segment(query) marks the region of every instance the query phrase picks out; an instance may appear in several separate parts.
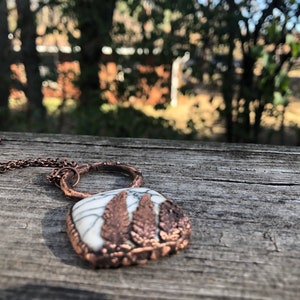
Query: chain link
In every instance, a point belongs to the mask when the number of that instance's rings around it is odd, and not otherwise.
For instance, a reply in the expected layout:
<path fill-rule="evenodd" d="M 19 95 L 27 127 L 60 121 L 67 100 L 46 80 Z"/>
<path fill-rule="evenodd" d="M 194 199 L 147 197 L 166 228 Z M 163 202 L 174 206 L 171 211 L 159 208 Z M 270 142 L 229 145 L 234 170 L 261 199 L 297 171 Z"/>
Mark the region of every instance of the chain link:
<path fill-rule="evenodd" d="M 78 167 L 78 163 L 74 161 L 70 161 L 65 159 L 55 158 L 37 158 L 33 159 L 28 159 L 12 160 L 2 163 L 0 163 L 0 173 L 4 173 L 11 170 L 20 169 L 28 167 L 48 167 L 55 168 L 47 178 L 49 182 L 59 186 L 59 184 L 60 180 L 64 173 L 62 172 L 57 172 L 61 169 L 74 168 Z"/>
<path fill-rule="evenodd" d="M 90 164 L 86 164 L 80 165 L 76 162 L 58 158 L 38 158 L 34 159 L 26 159 L 12 160 L 2 163 L 0 161 L 0 174 L 11 170 L 20 169 L 28 167 L 49 167 L 54 168 L 47 178 L 49 182 L 55 185 L 62 190 L 67 197 L 79 199 L 85 198 L 91 196 L 91 194 L 77 191 L 73 189 L 79 181 L 82 174 L 85 174 L 91 171 L 100 171 L 119 172 L 126 175 L 129 175 L 133 180 L 129 186 L 130 187 L 140 187 L 143 183 L 143 177 L 141 172 L 135 168 L 129 165 L 116 162 L 101 162 Z"/>

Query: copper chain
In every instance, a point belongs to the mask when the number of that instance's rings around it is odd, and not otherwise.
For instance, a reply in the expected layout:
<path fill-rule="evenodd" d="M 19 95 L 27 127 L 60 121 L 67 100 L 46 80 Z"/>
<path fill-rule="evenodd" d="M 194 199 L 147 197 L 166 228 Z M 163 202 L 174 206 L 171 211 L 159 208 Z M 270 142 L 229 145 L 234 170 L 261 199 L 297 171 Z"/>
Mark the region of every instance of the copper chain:
<path fill-rule="evenodd" d="M 0 174 L 11 170 L 20 169 L 28 167 L 50 167 L 55 169 L 47 177 L 48 181 L 62 190 L 66 196 L 79 199 L 85 198 L 91 196 L 91 194 L 83 192 L 79 192 L 73 189 L 79 181 L 82 174 L 86 174 L 90 171 L 101 171 L 118 172 L 130 176 L 133 180 L 129 186 L 130 187 L 140 187 L 143 183 L 143 177 L 141 172 L 135 168 L 129 165 L 116 162 L 101 162 L 90 164 L 86 164 L 80 165 L 76 162 L 58 158 L 38 158 L 34 159 L 26 159 L 12 160 L 2 163 L 0 161 Z"/>
<path fill-rule="evenodd" d="M 12 160 L 2 163 L 0 163 L 0 173 L 4 173 L 11 170 L 20 169 L 28 167 L 46 167 L 55 168 L 47 178 L 49 182 L 59 186 L 59 183 L 63 173 L 58 171 L 65 168 L 68 169 L 72 169 L 78 167 L 78 163 L 74 161 L 69 161 L 65 159 L 55 158 L 36 158 L 34 159 L 26 159 Z"/>

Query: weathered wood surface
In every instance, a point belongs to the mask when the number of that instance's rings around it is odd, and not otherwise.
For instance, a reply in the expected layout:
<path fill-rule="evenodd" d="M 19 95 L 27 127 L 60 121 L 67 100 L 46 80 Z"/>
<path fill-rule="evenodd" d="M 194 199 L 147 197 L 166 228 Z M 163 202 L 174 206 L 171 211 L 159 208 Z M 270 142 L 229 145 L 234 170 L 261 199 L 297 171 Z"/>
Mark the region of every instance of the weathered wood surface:
<path fill-rule="evenodd" d="M 0 162 L 20 158 L 45 157 L 63 157 L 81 162 L 120 161 L 132 164 L 142 170 L 145 177 L 145 185 L 162 192 L 177 201 L 190 217 L 193 225 L 193 240 L 187 250 L 180 254 L 141 266 L 106 270 L 92 270 L 74 254 L 66 235 L 65 224 L 65 212 L 72 201 L 65 198 L 60 191 L 47 183 L 45 176 L 52 170 L 47 168 L 34 168 L 11 171 L 0 175 L 0 299 L 299 299 L 300 295 L 300 148 L 253 145 L 241 145 L 135 139 L 124 139 L 77 136 L 0 133 L 3 140 L 0 146 Z M 115 175 L 101 174 L 90 174 L 82 178 L 79 188 L 86 191 L 115 188 L 126 184 L 126 180 Z"/>

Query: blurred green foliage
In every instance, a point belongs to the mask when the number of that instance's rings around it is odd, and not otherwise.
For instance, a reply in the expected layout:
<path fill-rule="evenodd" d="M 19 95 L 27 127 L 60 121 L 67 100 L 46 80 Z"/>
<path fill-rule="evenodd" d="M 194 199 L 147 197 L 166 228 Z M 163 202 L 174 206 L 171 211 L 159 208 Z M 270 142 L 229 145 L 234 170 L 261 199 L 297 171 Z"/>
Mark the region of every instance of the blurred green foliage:
<path fill-rule="evenodd" d="M 75 107 L 77 106 L 68 105 L 68 108 L 58 107 L 46 116 L 44 120 L 44 132 L 51 133 L 81 134 L 119 137 L 131 137 L 148 138 L 171 139 L 191 139 L 195 138 L 196 132 L 192 131 L 191 133 L 187 134 L 175 129 L 171 122 L 163 118 L 156 118 L 146 115 L 141 111 L 130 106 L 126 106 L 122 105 L 107 109 L 104 105 L 97 108 L 82 112 Z M 10 127 L 6 130 L 15 131 L 28 131 L 35 132 L 38 125 L 33 122 L 29 122 L 26 116 L 22 110 L 17 110 L 12 113 L 10 121 Z M 61 113 L 64 116 L 61 118 Z"/>

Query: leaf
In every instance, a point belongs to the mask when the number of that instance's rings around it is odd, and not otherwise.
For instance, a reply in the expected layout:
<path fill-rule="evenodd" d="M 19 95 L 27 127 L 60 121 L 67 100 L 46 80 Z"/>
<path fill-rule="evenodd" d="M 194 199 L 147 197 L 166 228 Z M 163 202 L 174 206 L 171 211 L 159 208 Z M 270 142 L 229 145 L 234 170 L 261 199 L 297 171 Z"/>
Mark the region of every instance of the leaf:
<path fill-rule="evenodd" d="M 149 194 L 145 194 L 141 199 L 138 206 L 137 210 L 133 214 L 133 230 L 131 234 L 133 241 L 139 245 L 143 246 L 147 246 L 153 244 L 153 240 L 155 239 L 156 227 L 155 214 L 154 209 L 154 205 L 150 198 Z"/>
<path fill-rule="evenodd" d="M 286 42 L 288 45 L 292 45 L 294 43 L 295 39 L 295 38 L 293 34 L 287 34 L 285 40 L 286 38 Z"/>
<path fill-rule="evenodd" d="M 122 191 L 113 198 L 107 205 L 103 214 L 104 224 L 102 225 L 101 236 L 105 239 L 113 244 L 121 245 L 129 239 L 129 230 L 130 222 L 127 207 L 126 201 L 127 195 L 126 191 Z"/>
<path fill-rule="evenodd" d="M 267 52 L 263 52 L 262 61 L 262 66 L 266 68 L 269 64 L 271 61 L 271 54 Z"/>
<path fill-rule="evenodd" d="M 279 20 L 277 17 L 270 22 L 266 28 L 266 32 L 267 34 L 265 38 L 268 43 L 276 43 L 280 40 L 282 31 L 281 27 L 279 24 Z"/>
<path fill-rule="evenodd" d="M 254 45 L 256 46 L 252 46 L 250 50 L 250 53 L 253 59 L 257 60 L 258 58 L 262 56 L 263 50 L 263 46 L 261 45 Z"/>
<path fill-rule="evenodd" d="M 295 43 L 297 42 L 291 44 L 291 50 L 292 56 L 293 58 L 297 58 L 299 56 L 300 50 L 300 43 Z"/>
<path fill-rule="evenodd" d="M 161 239 L 165 241 L 174 241 L 179 239 L 181 235 L 182 230 L 184 230 L 184 228 L 180 228 L 183 223 L 182 220 L 186 218 L 182 210 L 175 204 L 170 200 L 168 200 L 161 204 L 160 209 L 160 220 L 159 227 L 161 228 L 160 235 Z"/>
<path fill-rule="evenodd" d="M 274 98 L 273 102 L 274 106 L 282 105 L 286 106 L 288 102 L 287 97 L 283 95 L 279 92 L 275 91 L 277 92 L 274 92 Z"/>
<path fill-rule="evenodd" d="M 275 81 L 275 87 L 281 91 L 287 91 L 289 88 L 290 83 L 290 79 L 287 73 L 288 72 L 282 71 L 276 76 Z"/>

